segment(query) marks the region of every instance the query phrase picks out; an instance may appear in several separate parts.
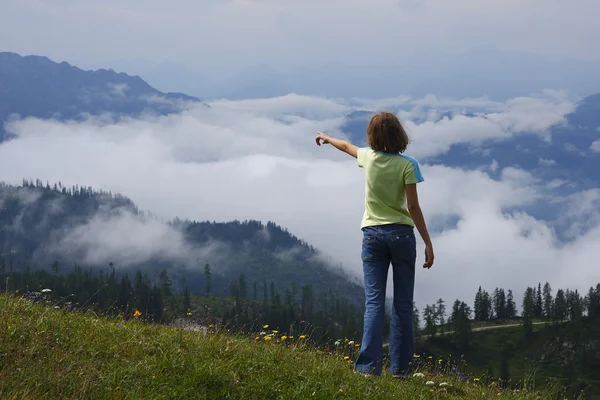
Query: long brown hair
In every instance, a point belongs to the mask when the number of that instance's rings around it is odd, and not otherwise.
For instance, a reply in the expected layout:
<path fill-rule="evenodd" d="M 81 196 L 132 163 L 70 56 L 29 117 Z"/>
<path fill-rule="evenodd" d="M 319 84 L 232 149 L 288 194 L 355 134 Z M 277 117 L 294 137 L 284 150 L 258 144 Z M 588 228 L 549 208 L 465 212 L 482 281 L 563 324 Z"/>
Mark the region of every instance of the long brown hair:
<path fill-rule="evenodd" d="M 410 140 L 404 128 L 397 117 L 393 113 L 385 112 L 381 112 L 374 115 L 370 121 L 367 130 L 367 144 L 375 151 L 395 154 L 404 152 L 409 144 Z"/>

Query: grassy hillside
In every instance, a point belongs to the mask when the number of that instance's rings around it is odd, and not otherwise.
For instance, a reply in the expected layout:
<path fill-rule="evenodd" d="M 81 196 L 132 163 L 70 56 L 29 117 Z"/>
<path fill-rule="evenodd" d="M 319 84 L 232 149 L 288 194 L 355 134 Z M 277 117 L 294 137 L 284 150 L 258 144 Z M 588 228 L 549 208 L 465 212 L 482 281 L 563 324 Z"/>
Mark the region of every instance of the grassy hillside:
<path fill-rule="evenodd" d="M 238 336 L 216 331 L 214 327 L 209 327 L 206 333 L 145 324 L 139 321 L 126 321 L 101 317 L 91 313 L 73 313 L 59 306 L 34 304 L 29 299 L 0 294 L 0 399 L 86 398 L 91 399 L 293 399 L 473 399 L 493 398 L 502 399 L 549 399 L 555 396 L 550 388 L 530 392 L 525 384 L 520 390 L 502 390 L 496 383 L 485 385 L 476 377 L 463 378 L 444 362 L 424 357 L 419 369 L 423 374 L 401 382 L 388 375 L 376 378 L 366 378 L 352 372 L 352 363 L 357 351 L 355 346 L 343 346 L 345 350 L 328 353 L 310 346 L 310 336 L 287 338 L 265 328 L 267 335 Z"/>

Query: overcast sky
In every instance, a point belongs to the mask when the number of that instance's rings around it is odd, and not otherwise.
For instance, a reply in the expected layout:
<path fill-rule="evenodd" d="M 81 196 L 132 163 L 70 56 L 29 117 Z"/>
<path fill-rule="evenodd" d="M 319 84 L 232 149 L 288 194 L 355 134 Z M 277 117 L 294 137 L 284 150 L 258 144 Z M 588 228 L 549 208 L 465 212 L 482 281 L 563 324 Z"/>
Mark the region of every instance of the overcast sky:
<path fill-rule="evenodd" d="M 142 208 L 162 216 L 219 221 L 253 219 L 277 222 L 342 263 L 348 272 L 362 279 L 360 255 L 361 234 L 359 226 L 363 210 L 364 172 L 356 166 L 356 161 L 328 146 L 317 148 L 312 137 L 318 129 L 337 134 L 344 114 L 350 110 L 346 104 L 318 98 L 288 96 L 280 99 L 212 102 L 210 108 L 191 108 L 180 115 L 140 119 L 111 124 L 101 122 L 66 123 L 29 119 L 8 126 L 18 137 L 0 145 L 0 179 L 19 184 L 23 177 L 62 182 L 66 185 L 81 184 L 125 194 Z M 550 125 L 563 122 L 563 118 L 575 105 L 555 92 L 544 97 L 516 99 L 503 104 L 473 99 L 454 102 L 486 108 L 485 117 L 467 117 L 414 123 L 419 107 L 401 114 L 415 139 L 408 152 L 420 159 L 425 182 L 419 185 L 421 204 L 429 224 L 439 227 L 432 233 L 437 262 L 432 270 L 418 270 L 416 298 L 420 305 L 442 297 L 449 301 L 459 298 L 471 302 L 479 284 L 491 291 L 497 286 L 513 289 L 518 301 L 526 286 L 548 281 L 555 287 L 587 290 L 590 284 L 600 282 L 596 260 L 600 257 L 600 224 L 600 189 L 578 192 L 567 198 L 559 198 L 549 189 L 556 183 L 544 181 L 521 169 L 512 166 L 498 172 L 493 161 L 473 170 L 426 163 L 429 158 L 445 152 L 451 144 L 507 139 L 525 128 L 543 136 Z M 111 222 L 93 220 L 86 236 L 76 231 L 68 239 L 93 245 L 93 256 L 117 257 L 120 252 L 138 261 L 167 246 L 182 252 L 178 235 L 170 235 L 158 224 L 140 224 L 130 218 L 119 218 Z M 559 217 L 565 218 L 573 239 L 568 244 L 557 239 L 552 225 L 518 210 L 539 201 L 566 204 Z M 453 103 L 430 98 L 412 101 L 413 105 Z M 123 231 L 118 240 L 107 240 L 106 232 Z M 423 263 L 423 246 L 419 239 L 418 265 Z M 392 103 L 391 98 L 377 104 Z M 443 222 L 457 220 L 456 225 Z"/>
<path fill-rule="evenodd" d="M 288 68 L 303 66 L 313 67 L 338 62 L 361 65 L 384 64 L 400 65 L 414 59 L 433 64 L 443 55 L 464 53 L 475 47 L 495 47 L 503 51 L 531 53 L 558 60 L 600 60 L 600 41 L 591 39 L 600 37 L 600 3 L 596 0 L 453 0 L 186 0 L 128 0 L 81 1 L 77 0 L 1 0 L 0 5 L 0 49 L 25 54 L 40 54 L 88 68 L 134 65 L 152 62 L 165 62 L 211 76 L 258 64 Z"/>

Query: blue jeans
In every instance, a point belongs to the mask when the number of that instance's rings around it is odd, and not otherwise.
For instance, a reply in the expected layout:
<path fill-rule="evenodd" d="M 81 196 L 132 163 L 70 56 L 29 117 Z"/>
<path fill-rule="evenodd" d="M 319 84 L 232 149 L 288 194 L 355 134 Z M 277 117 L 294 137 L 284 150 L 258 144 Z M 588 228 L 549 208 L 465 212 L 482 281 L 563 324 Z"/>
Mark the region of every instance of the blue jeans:
<path fill-rule="evenodd" d="M 413 226 L 393 224 L 363 228 L 362 255 L 366 303 L 365 307 L 363 335 L 360 353 L 356 361 L 355 368 L 358 372 L 380 375 L 382 370 L 383 334 L 387 277 L 390 263 L 393 271 L 393 302 L 389 341 L 390 363 L 389 372 L 394 375 L 403 375 L 409 373 L 414 354 L 413 301 L 416 254 L 416 242 Z"/>

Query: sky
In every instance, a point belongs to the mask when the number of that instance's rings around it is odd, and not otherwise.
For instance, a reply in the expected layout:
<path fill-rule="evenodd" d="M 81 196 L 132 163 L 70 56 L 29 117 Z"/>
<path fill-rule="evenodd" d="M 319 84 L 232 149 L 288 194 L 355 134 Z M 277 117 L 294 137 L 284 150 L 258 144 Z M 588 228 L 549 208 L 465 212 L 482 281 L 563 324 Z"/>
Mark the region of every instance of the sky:
<path fill-rule="evenodd" d="M 573 110 L 576 104 L 562 93 L 549 92 L 535 97 L 525 97 L 501 103 L 480 99 L 453 100 L 437 98 L 336 101 L 295 95 L 263 100 L 214 101 L 210 108 L 191 106 L 179 115 L 132 119 L 114 123 L 91 119 L 81 123 L 31 119 L 16 121 L 7 127 L 18 137 L 0 145 L 0 179 L 18 184 L 23 177 L 62 182 L 66 185 L 82 184 L 127 195 L 142 208 L 163 217 L 218 221 L 254 219 L 277 222 L 342 264 L 351 275 L 361 278 L 361 233 L 359 227 L 363 211 L 364 173 L 353 159 L 330 146 L 318 147 L 313 140 L 317 129 L 344 138 L 339 130 L 344 116 L 362 101 L 363 107 L 403 104 L 405 110 L 400 115 L 414 140 L 406 153 L 419 159 L 425 180 L 418 187 L 422 208 L 432 232 L 436 261 L 431 271 L 418 268 L 415 297 L 420 306 L 443 297 L 448 303 L 457 298 L 471 302 L 479 285 L 491 292 L 497 286 L 513 290 L 518 301 L 527 286 L 548 281 L 555 287 L 578 289 L 585 294 L 590 284 L 600 282 L 600 271 L 595 267 L 600 251 L 594 244 L 600 239 L 600 189 L 592 189 L 558 197 L 552 190 L 556 182 L 547 182 L 516 166 L 500 168 L 493 162 L 471 169 L 429 164 L 428 160 L 447 151 L 452 144 L 506 140 L 527 130 L 547 139 L 549 126 L 564 123 L 564 115 Z M 70 243 L 94 244 L 94 254 L 110 257 L 129 248 L 126 256 L 138 261 L 168 247 L 177 253 L 186 250 L 177 236 L 169 235 L 160 224 L 141 224 L 124 215 L 112 221 L 91 221 L 89 228 L 66 236 Z M 539 220 L 521 210 L 539 201 L 563 204 L 559 217 L 566 219 L 570 240 L 559 240 L 551 222 Z M 452 105 L 470 104 L 484 110 L 482 116 L 439 120 L 435 114 L 423 119 L 422 108 L 425 104 Z M 418 240 L 417 268 L 424 261 L 422 240 Z M 109 239 L 107 233 L 116 230 L 122 233 Z"/>
<path fill-rule="evenodd" d="M 0 5 L 0 50 L 42 55 L 89 69 L 110 68 L 142 75 L 163 91 L 181 91 L 204 98 L 226 95 L 238 87 L 237 73 L 245 74 L 242 83 L 249 83 L 249 76 L 275 80 L 285 87 L 292 85 L 294 92 L 314 83 L 310 94 L 317 94 L 319 85 L 327 85 L 332 76 L 343 76 L 356 82 L 369 75 L 382 73 L 371 69 L 375 65 L 386 66 L 385 79 L 409 80 L 405 86 L 416 85 L 412 90 L 432 90 L 427 81 L 436 81 L 437 86 L 450 85 L 449 90 L 459 91 L 463 81 L 454 86 L 450 83 L 438 82 L 441 72 L 452 80 L 460 79 L 462 71 L 474 66 L 462 79 L 467 80 L 482 75 L 487 80 L 497 78 L 505 68 L 510 78 L 523 86 L 524 95 L 529 94 L 528 81 L 542 80 L 534 89 L 571 89 L 584 92 L 587 85 L 599 90 L 600 42 L 591 38 L 600 37 L 600 26 L 597 22 L 600 5 L 596 0 L 497 0 L 483 2 L 476 0 L 287 0 L 178 0 L 171 2 L 155 0 L 106 1 L 99 2 L 68 0 L 3 0 Z M 297 87 L 282 77 L 274 77 L 271 67 L 290 74 L 300 68 L 317 69 L 330 66 L 333 72 L 324 69 Z M 505 82 L 500 82 L 486 91 L 500 91 Z M 545 69 L 546 61 L 565 62 Z M 544 58 L 541 65 L 530 56 Z M 366 68 L 354 72 L 349 66 Z M 224 83 L 213 88 L 214 81 Z M 224 82 L 233 79 L 231 86 Z M 472 82 L 475 87 L 483 83 Z"/>

